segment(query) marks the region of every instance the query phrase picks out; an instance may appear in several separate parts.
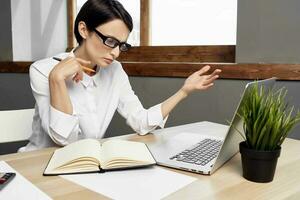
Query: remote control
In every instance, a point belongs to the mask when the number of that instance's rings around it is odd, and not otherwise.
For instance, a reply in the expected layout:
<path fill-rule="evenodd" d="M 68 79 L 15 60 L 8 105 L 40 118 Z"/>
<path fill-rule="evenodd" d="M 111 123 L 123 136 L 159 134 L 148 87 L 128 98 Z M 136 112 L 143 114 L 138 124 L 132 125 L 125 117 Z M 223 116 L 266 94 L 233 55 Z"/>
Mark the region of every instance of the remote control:
<path fill-rule="evenodd" d="M 14 178 L 16 174 L 14 173 L 6 173 L 0 172 L 0 190 L 2 190 L 2 188 L 3 188 Z"/>

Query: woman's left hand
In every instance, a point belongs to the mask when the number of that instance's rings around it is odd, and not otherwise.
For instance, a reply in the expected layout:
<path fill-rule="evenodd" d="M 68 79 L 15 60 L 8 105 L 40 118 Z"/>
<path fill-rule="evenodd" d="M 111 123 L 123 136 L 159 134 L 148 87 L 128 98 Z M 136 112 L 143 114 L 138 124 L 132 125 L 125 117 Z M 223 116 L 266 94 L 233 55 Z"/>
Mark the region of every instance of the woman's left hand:
<path fill-rule="evenodd" d="M 212 82 L 218 78 L 221 71 L 220 69 L 216 69 L 213 73 L 207 75 L 203 75 L 210 70 L 210 66 L 207 65 L 205 66 L 191 75 L 186 79 L 184 84 L 180 91 L 184 92 L 187 95 L 196 90 L 205 90 L 209 88 L 215 84 Z"/>

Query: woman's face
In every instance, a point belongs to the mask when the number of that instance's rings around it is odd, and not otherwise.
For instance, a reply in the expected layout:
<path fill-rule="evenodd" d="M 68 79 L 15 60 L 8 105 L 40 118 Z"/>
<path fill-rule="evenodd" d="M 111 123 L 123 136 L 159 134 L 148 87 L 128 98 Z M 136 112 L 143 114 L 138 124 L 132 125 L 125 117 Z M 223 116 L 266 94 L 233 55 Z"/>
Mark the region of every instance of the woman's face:
<path fill-rule="evenodd" d="M 92 63 L 96 64 L 102 67 L 105 67 L 111 64 L 113 60 L 114 60 L 119 56 L 120 52 L 119 45 L 114 48 L 108 47 L 110 46 L 105 45 L 103 40 L 95 31 L 91 30 L 90 30 L 83 44 L 85 47 L 85 51 L 88 57 Z M 123 21 L 118 19 L 116 19 L 96 27 L 96 30 L 101 34 L 106 37 L 114 38 L 120 42 L 126 42 L 130 32 L 129 31 L 127 27 Z"/>

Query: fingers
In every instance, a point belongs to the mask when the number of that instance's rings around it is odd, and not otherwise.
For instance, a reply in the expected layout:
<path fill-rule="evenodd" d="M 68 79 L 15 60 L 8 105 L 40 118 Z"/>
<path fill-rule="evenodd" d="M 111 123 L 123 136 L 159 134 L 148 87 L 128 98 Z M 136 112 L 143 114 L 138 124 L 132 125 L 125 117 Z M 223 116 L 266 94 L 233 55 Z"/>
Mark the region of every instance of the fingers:
<path fill-rule="evenodd" d="M 215 75 L 215 76 L 209 78 L 204 81 L 204 85 L 208 85 L 212 83 L 217 79 L 219 78 L 219 75 Z"/>
<path fill-rule="evenodd" d="M 91 63 L 91 61 L 86 60 L 79 58 L 72 57 L 68 57 L 64 59 L 60 62 L 68 63 L 66 62 L 77 62 L 81 65 L 83 66 L 86 65 L 90 65 Z"/>
<path fill-rule="evenodd" d="M 208 72 L 211 68 L 209 65 L 207 65 L 203 67 L 195 73 L 197 73 L 197 74 L 201 76 L 202 75 Z M 213 71 L 214 72 L 210 74 L 210 77 L 214 77 L 216 75 L 220 74 L 222 71 L 220 69 L 216 69 Z"/>
<path fill-rule="evenodd" d="M 222 71 L 219 69 L 217 69 L 213 71 L 214 72 L 210 74 L 210 77 L 212 77 L 221 73 Z"/>
<path fill-rule="evenodd" d="M 203 89 L 206 90 L 213 86 L 214 84 L 215 83 L 211 83 L 205 86 L 203 86 Z"/>
<path fill-rule="evenodd" d="M 77 83 L 82 80 L 83 80 L 83 73 L 84 72 L 80 71 L 76 73 L 72 79 L 74 81 Z"/>
<path fill-rule="evenodd" d="M 212 74 L 206 76 L 206 78 L 204 82 L 204 84 L 205 86 L 210 84 L 214 82 L 215 80 L 219 78 L 219 73 L 220 75 L 221 71 L 220 69 L 216 69 Z"/>
<path fill-rule="evenodd" d="M 68 57 L 69 58 L 65 59 L 67 63 L 68 62 L 73 65 L 79 65 L 83 68 L 89 68 L 87 67 L 85 66 L 91 65 L 91 61 L 89 61 L 79 58 L 72 57 Z M 89 70 L 91 69 L 87 69 Z"/>
<path fill-rule="evenodd" d="M 205 82 L 207 83 L 207 84 L 212 82 L 218 78 L 219 78 L 219 73 L 220 75 L 221 71 L 220 69 L 217 69 L 213 71 L 214 72 L 209 75 L 208 74 Z"/>
<path fill-rule="evenodd" d="M 82 80 L 83 80 L 83 69 L 84 65 L 88 65 L 92 63 L 91 62 L 80 58 L 73 58 L 75 57 L 71 58 L 73 63 L 71 63 L 75 66 L 77 66 L 76 73 L 73 77 L 72 80 L 76 82 L 77 83 Z"/>
<path fill-rule="evenodd" d="M 70 63 L 74 61 L 74 57 L 68 57 L 64 59 L 59 63 Z"/>
<path fill-rule="evenodd" d="M 207 65 L 203 67 L 195 73 L 199 74 L 197 75 L 202 75 L 209 71 L 210 67 L 211 66 Z"/>
<path fill-rule="evenodd" d="M 88 61 L 80 58 L 76 58 L 76 60 L 83 66 L 92 64 L 91 63 L 91 61 Z"/>
<path fill-rule="evenodd" d="M 206 90 L 213 86 L 214 84 L 215 83 L 210 83 L 206 85 L 203 85 L 199 88 L 198 89 L 202 90 Z"/>
<path fill-rule="evenodd" d="M 72 79 L 74 81 L 77 83 L 82 80 L 83 80 L 83 71 L 81 63 L 87 62 L 89 62 L 82 59 L 77 58 L 73 58 L 72 61 L 72 66 L 76 67 L 75 68 L 76 73 L 75 74 Z M 81 61 L 78 61 L 79 60 Z"/>
<path fill-rule="evenodd" d="M 216 77 L 216 76 L 219 77 L 219 75 L 221 72 L 221 70 L 219 69 L 215 69 L 217 70 L 213 70 L 215 71 L 209 75 L 208 74 L 208 79 L 210 79 Z"/>
<path fill-rule="evenodd" d="M 72 78 L 72 80 L 78 83 L 79 81 L 83 80 L 83 66 L 89 65 L 92 63 L 89 61 L 87 61 L 83 59 L 72 57 L 68 57 L 58 63 L 52 70 L 52 72 L 51 72 L 53 77 L 63 78 L 65 80 L 69 78 Z"/>

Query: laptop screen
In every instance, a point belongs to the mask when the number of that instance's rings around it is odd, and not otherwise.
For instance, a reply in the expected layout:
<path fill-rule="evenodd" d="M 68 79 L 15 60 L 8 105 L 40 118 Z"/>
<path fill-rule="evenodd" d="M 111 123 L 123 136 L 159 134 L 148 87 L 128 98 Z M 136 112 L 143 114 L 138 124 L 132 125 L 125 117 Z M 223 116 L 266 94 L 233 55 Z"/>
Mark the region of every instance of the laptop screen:
<path fill-rule="evenodd" d="M 258 83 L 258 87 L 264 87 L 264 89 L 270 89 L 274 86 L 276 79 L 277 78 L 269 78 L 271 79 L 260 80 L 262 81 L 251 82 L 246 85 L 244 91 L 242 95 L 239 103 L 235 112 L 229 128 L 226 136 L 222 146 L 216 162 L 212 170 L 213 171 L 217 169 L 234 155 L 239 151 L 239 143 L 244 140 L 243 139 L 239 132 L 238 134 L 238 130 L 243 133 L 243 120 L 239 117 L 238 113 L 240 112 L 240 108 L 246 93 L 253 87 Z"/>

